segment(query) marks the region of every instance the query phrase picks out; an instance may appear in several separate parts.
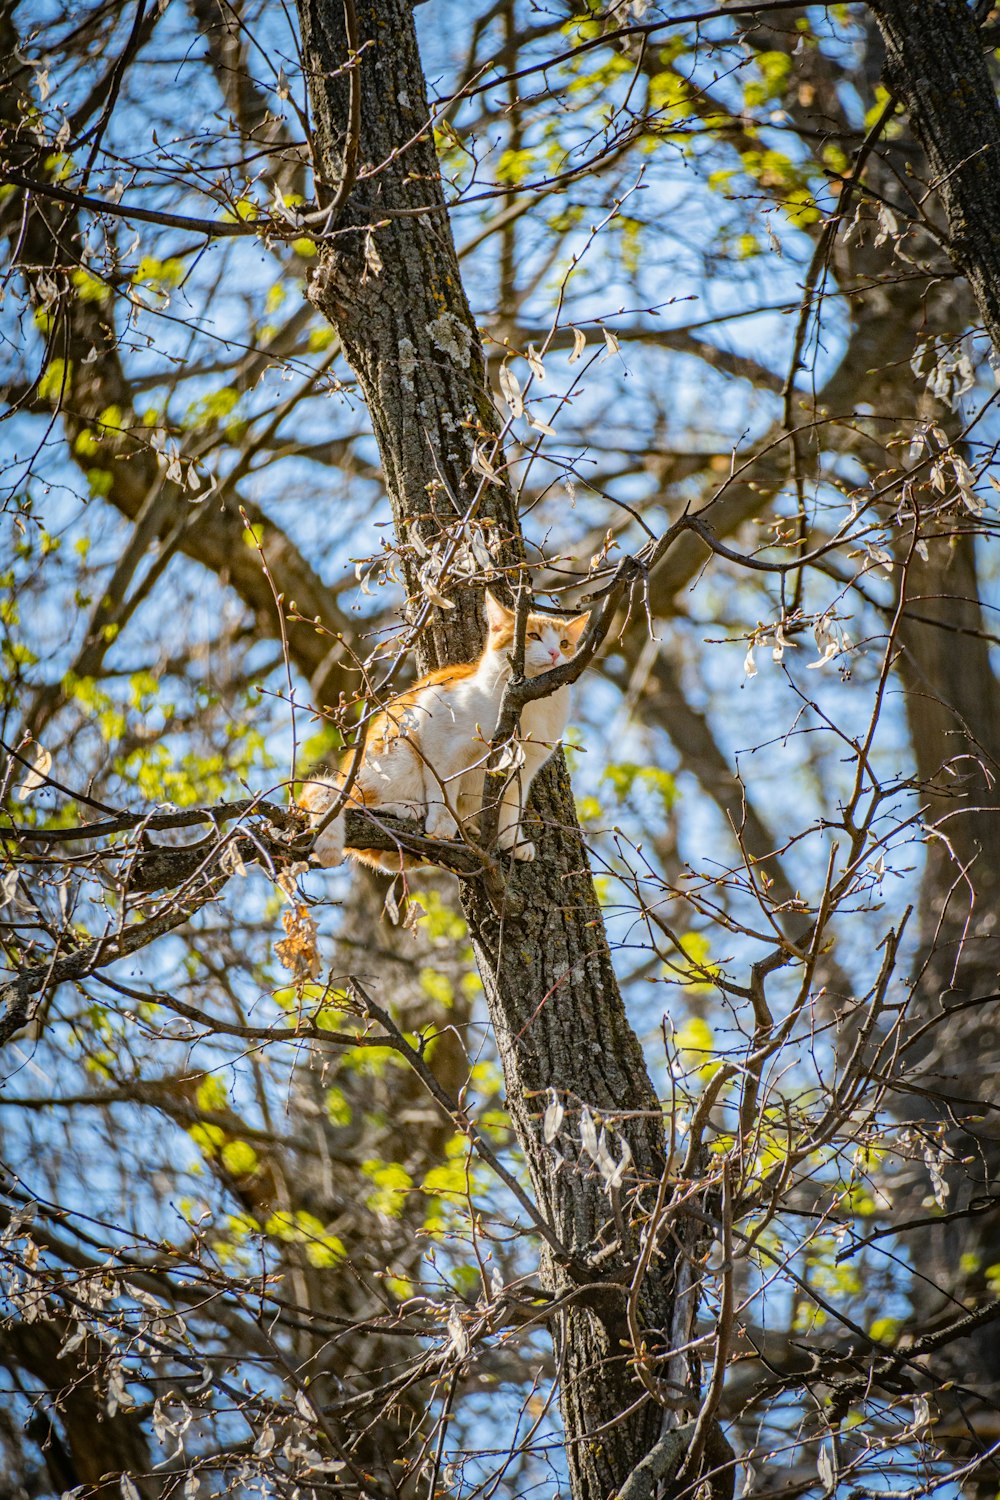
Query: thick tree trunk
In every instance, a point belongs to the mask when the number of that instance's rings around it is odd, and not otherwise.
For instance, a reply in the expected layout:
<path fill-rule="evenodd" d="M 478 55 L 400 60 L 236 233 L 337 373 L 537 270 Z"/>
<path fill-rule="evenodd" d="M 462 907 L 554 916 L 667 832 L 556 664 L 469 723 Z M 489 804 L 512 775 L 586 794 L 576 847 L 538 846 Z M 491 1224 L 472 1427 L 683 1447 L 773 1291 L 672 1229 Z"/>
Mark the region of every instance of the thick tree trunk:
<path fill-rule="evenodd" d="M 624 1010 L 561 756 L 538 778 L 532 793 L 538 860 L 510 872 L 502 911 L 478 882 L 466 882 L 466 909 L 505 1074 L 507 1102 L 552 1241 L 543 1251 L 546 1285 L 562 1302 L 558 1320 L 567 1461 L 576 1500 L 608 1500 L 677 1418 L 637 1383 L 626 1317 L 626 1293 L 638 1250 L 636 1179 L 655 1188 L 665 1167 L 661 1109 Z M 359 175 L 321 257 L 310 295 L 336 326 L 369 405 L 411 593 L 419 600 L 418 557 L 405 546 L 417 529 L 424 545 L 442 555 L 447 543 L 481 522 L 497 569 L 518 570 L 524 556 L 515 502 L 507 483 L 484 483 L 473 462 L 478 444 L 499 473 L 503 455 L 492 451 L 499 424 L 487 389 L 479 337 L 463 290 L 427 120 L 426 96 L 409 0 L 358 5 L 360 110 Z M 345 158 L 351 93 L 344 9 L 339 0 L 299 0 L 303 43 L 314 115 L 320 198 L 333 199 Z M 667 1351 L 688 1337 L 695 1309 L 687 1259 L 665 1247 L 638 1296 L 638 1319 L 657 1379 L 680 1380 Z M 455 590 L 453 611 L 436 609 L 417 647 L 424 666 L 472 658 L 481 646 L 481 585 Z M 613 1205 L 580 1142 L 581 1105 L 623 1122 L 608 1132 L 616 1158 L 626 1138 L 635 1164 L 622 1185 L 623 1208 Z M 542 1141 L 541 1116 L 550 1087 L 566 1102 L 566 1117 L 556 1150 Z"/>
<path fill-rule="evenodd" d="M 1000 109 L 971 5 L 964 0 L 869 0 L 886 46 L 886 79 L 906 104 L 928 161 L 930 184 L 938 192 L 947 218 L 952 259 L 968 278 L 995 350 L 1000 355 Z"/>
<path fill-rule="evenodd" d="M 49 1401 L 42 1401 L 28 1428 L 42 1428 L 49 1419 L 53 1423 L 40 1445 L 45 1458 L 51 1484 L 56 1493 L 82 1485 L 93 1500 L 121 1500 L 120 1475 L 128 1475 L 142 1500 L 157 1500 L 163 1482 L 153 1475 L 153 1461 L 140 1416 L 130 1410 L 119 1410 L 109 1417 L 106 1388 L 101 1359 L 87 1358 L 87 1348 L 64 1355 L 60 1347 L 74 1325 L 66 1318 L 27 1323 L 9 1323 L 0 1339 L 0 1362 L 12 1370 L 29 1374 L 28 1385 L 48 1391 Z M 4 1477 L 23 1480 L 25 1475 Z"/>
<path fill-rule="evenodd" d="M 903 669 L 912 697 L 919 694 L 922 703 L 911 709 L 915 752 L 921 779 L 932 786 L 932 816 L 952 847 L 954 867 L 966 867 L 971 887 L 981 893 L 980 907 L 993 907 L 1000 890 L 1000 793 L 996 773 L 1000 741 L 1000 709 L 980 607 L 972 535 L 953 541 L 946 569 L 937 562 L 938 546 L 929 564 L 913 560 L 910 580 L 911 612 L 924 618 L 907 622 Z M 950 256 L 969 281 L 996 355 L 1000 359 L 1000 109 L 971 7 L 962 0 L 870 0 L 886 48 L 885 77 L 906 104 L 927 160 L 915 164 L 939 198 L 947 220 Z M 973 959 L 969 951 L 969 932 L 961 962 L 996 970 L 997 948 Z M 943 989 L 961 956 L 945 953 L 937 970 Z M 955 766 L 950 785 L 943 785 L 938 773 L 946 761 Z M 989 944 L 994 924 L 989 920 L 983 936 Z M 925 911 L 925 929 L 936 913 Z M 964 928 L 968 902 L 959 924 Z"/>
<path fill-rule="evenodd" d="M 1000 1150 L 996 992 L 1000 953 L 997 912 L 1000 895 L 1000 698 L 983 631 L 973 537 L 966 536 L 944 554 L 943 544 L 932 547 L 930 562 L 912 561 L 901 663 L 917 766 L 935 836 L 929 839 L 921 900 L 922 963 L 915 996 L 917 1020 L 940 1019 L 918 1056 L 904 1057 L 904 1082 L 918 1084 L 932 1110 L 939 1103 L 949 1211 L 970 1207 L 980 1211 L 907 1237 L 920 1273 L 911 1294 L 920 1327 L 952 1314 L 956 1298 L 970 1308 L 989 1299 L 986 1270 L 998 1260 L 1000 1213 L 981 1211 L 1000 1175 Z M 971 5 L 961 0 L 870 0 L 886 50 L 884 74 L 889 85 L 905 103 L 926 158 L 916 169 L 936 192 L 946 217 L 951 259 L 967 278 L 995 352 L 1000 356 L 1000 109 Z M 974 1452 L 983 1412 L 982 1444 L 993 1441 L 995 1404 L 1000 1384 L 1000 1350 L 993 1330 L 984 1327 L 941 1357 L 938 1367 L 984 1397 L 983 1409 L 965 1399 L 955 1428 L 967 1456 Z M 900 1217 L 919 1216 L 927 1181 L 920 1175 L 894 1195 Z M 985 1497 L 996 1492 L 996 1471 L 989 1465 L 965 1482 L 966 1493 Z M 914 1101 L 904 1092 L 902 1106 L 912 1114 Z"/>

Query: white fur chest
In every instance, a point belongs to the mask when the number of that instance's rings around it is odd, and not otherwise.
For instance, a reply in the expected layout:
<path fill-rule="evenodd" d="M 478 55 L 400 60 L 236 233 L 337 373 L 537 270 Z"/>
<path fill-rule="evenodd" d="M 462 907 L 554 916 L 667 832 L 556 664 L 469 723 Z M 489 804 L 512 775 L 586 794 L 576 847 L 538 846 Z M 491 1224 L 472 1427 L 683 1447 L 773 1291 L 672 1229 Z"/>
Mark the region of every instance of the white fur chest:
<path fill-rule="evenodd" d="M 498 702 L 503 690 L 474 676 L 453 686 L 433 686 L 421 694 L 419 710 L 422 715 L 419 736 L 426 753 L 433 757 L 434 751 L 463 742 L 473 751 L 477 745 L 484 750 L 483 740 L 489 740 L 496 722 Z"/>
<path fill-rule="evenodd" d="M 417 714 L 420 741 L 429 754 L 435 745 L 447 740 L 461 739 L 482 745 L 492 737 L 498 720 L 506 678 L 486 678 L 477 675 L 446 689 L 436 685 L 422 693 Z M 563 687 L 546 697 L 526 704 L 521 714 L 521 735 L 537 744 L 552 747 L 561 739 L 568 717 L 570 702 L 570 687 Z"/>
<path fill-rule="evenodd" d="M 536 743 L 552 746 L 561 739 L 568 719 L 571 690 L 566 685 L 548 696 L 526 704 L 521 715 L 521 737 L 529 737 Z"/>
<path fill-rule="evenodd" d="M 562 687 L 552 694 L 526 704 L 520 715 L 520 733 L 522 738 L 529 738 L 536 744 L 551 747 L 561 739 L 568 717 L 570 702 L 570 687 Z M 475 678 L 462 685 L 463 690 L 468 690 L 469 709 L 484 736 L 491 738 L 495 732 L 508 677 L 506 673 L 494 682 Z"/>

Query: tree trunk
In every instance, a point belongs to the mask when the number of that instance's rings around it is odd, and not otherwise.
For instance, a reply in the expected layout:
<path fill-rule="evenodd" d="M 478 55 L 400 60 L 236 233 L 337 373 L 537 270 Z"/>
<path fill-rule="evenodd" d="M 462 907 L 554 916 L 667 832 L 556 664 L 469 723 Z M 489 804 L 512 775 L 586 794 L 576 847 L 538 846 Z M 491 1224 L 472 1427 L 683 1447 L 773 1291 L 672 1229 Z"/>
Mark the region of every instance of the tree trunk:
<path fill-rule="evenodd" d="M 161 1481 L 152 1475 L 153 1461 L 140 1416 L 130 1410 L 119 1410 L 110 1417 L 101 1359 L 87 1358 L 87 1349 L 62 1354 L 61 1345 L 73 1326 L 65 1317 L 33 1323 L 9 1323 L 0 1340 L 0 1362 L 11 1370 L 28 1372 L 30 1385 L 47 1391 L 47 1399 L 39 1402 L 29 1425 L 42 1429 L 49 1420 L 52 1424 L 40 1444 L 54 1490 L 84 1487 L 93 1500 L 118 1500 L 121 1495 L 120 1476 L 128 1474 L 142 1500 L 155 1500 L 161 1492 Z"/>
<path fill-rule="evenodd" d="M 608 1500 L 677 1418 L 637 1382 L 626 1319 L 626 1294 L 638 1251 L 640 1208 L 637 1181 L 654 1193 L 665 1167 L 661 1110 L 623 1006 L 578 826 L 565 765 L 558 755 L 537 779 L 531 796 L 538 859 L 511 870 L 502 911 L 479 882 L 465 882 L 465 906 L 505 1075 L 507 1103 L 552 1240 L 542 1253 L 545 1284 L 562 1301 L 557 1324 L 567 1461 L 575 1500 Z M 425 90 L 409 0 L 367 2 L 356 8 L 361 52 L 355 78 L 360 91 L 359 179 L 341 207 L 335 237 L 325 243 L 310 294 L 335 326 L 369 405 L 411 594 L 420 600 L 419 557 L 407 546 L 415 530 L 433 555 L 480 523 L 497 568 L 513 575 L 525 558 L 515 502 L 506 481 L 485 483 L 473 464 L 477 445 L 501 475 L 502 453 L 492 451 L 499 424 L 488 392 L 479 337 L 462 286 L 429 129 Z M 299 8 L 315 125 L 318 198 L 332 201 L 349 149 L 350 79 L 344 9 L 339 0 L 300 0 Z M 666 1246 L 639 1291 L 637 1316 L 655 1380 L 688 1383 L 665 1354 L 689 1337 L 695 1309 L 687 1258 Z M 436 608 L 416 647 L 423 667 L 473 658 L 482 646 L 481 583 L 455 590 L 453 611 Z M 580 1142 L 581 1105 L 615 1123 L 609 1135 L 616 1160 L 626 1139 L 635 1162 L 623 1185 L 624 1206 L 613 1205 Z M 557 1150 L 542 1141 L 541 1117 L 550 1087 L 567 1106 Z M 675 1223 L 682 1242 L 693 1236 Z"/>
<path fill-rule="evenodd" d="M 996 991 L 1000 952 L 996 915 L 1000 898 L 1000 698 L 983 631 L 973 538 L 960 537 L 942 567 L 943 543 L 932 549 L 930 564 L 913 559 L 908 584 L 909 616 L 904 625 L 900 669 L 907 686 L 907 703 L 919 779 L 927 790 L 927 824 L 936 830 L 928 842 L 921 903 L 922 964 L 917 975 L 915 1021 L 939 1020 L 918 1056 L 903 1058 L 904 1082 L 919 1084 L 931 1109 L 940 1101 L 942 1173 L 948 1188 L 947 1210 L 982 1209 L 1000 1175 L 1000 1149 Z M 972 8 L 961 0 L 870 0 L 886 49 L 885 80 L 906 105 L 926 158 L 916 169 L 936 192 L 946 216 L 951 259 L 967 278 L 995 352 L 1000 357 L 1000 111 Z M 920 1327 L 952 1311 L 955 1298 L 971 1309 L 990 1299 L 986 1271 L 998 1258 L 1000 1215 L 995 1210 L 933 1226 L 908 1237 L 914 1262 L 922 1269 L 910 1292 Z M 956 1428 L 967 1457 L 977 1451 L 976 1430 L 984 1410 L 983 1444 L 992 1441 L 1000 1376 L 1000 1349 L 993 1331 L 984 1327 L 947 1351 L 944 1368 L 966 1389 L 979 1390 L 986 1405 L 978 1409 L 964 1397 Z M 900 1217 L 919 1216 L 927 1179 L 921 1173 L 894 1195 Z M 996 1492 L 996 1472 L 989 1466 L 966 1480 L 965 1493 L 985 1497 Z M 903 1107 L 914 1113 L 912 1095 L 902 1094 Z"/>
<path fill-rule="evenodd" d="M 906 104 L 927 158 L 931 186 L 938 192 L 947 218 L 952 260 L 968 278 L 995 351 L 1000 355 L 1000 111 L 986 61 L 986 52 L 970 6 L 963 0 L 870 0 L 886 46 L 886 80 Z"/>

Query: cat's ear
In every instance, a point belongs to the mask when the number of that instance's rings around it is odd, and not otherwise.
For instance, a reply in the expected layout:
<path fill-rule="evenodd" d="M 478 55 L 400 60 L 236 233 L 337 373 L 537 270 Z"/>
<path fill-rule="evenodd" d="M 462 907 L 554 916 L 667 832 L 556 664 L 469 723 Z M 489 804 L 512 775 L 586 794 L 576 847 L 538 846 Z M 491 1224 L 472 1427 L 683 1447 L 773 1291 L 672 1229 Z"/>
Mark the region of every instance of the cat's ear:
<path fill-rule="evenodd" d="M 486 590 L 484 612 L 486 621 L 490 630 L 498 630 L 507 626 L 513 618 L 513 612 L 506 607 L 490 590 Z"/>
<path fill-rule="evenodd" d="M 590 611 L 567 619 L 564 626 L 566 632 L 574 644 L 578 643 L 590 619 Z"/>

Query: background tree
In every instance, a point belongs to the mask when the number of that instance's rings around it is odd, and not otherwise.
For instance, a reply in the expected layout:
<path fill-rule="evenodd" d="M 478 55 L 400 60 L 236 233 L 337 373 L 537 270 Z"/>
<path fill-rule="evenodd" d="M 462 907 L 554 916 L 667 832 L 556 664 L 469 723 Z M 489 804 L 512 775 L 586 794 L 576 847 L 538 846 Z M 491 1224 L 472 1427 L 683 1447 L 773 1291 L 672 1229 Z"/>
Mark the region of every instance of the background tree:
<path fill-rule="evenodd" d="M 950 1484 L 986 1495 L 996 1490 L 995 932 L 997 715 L 991 628 L 994 418 L 986 333 L 994 330 L 994 216 L 973 213 L 998 138 L 988 9 L 939 0 L 922 60 L 908 6 L 621 7 L 424 7 L 419 52 L 408 6 L 303 3 L 298 29 L 269 7 L 3 6 L 3 231 L 12 251 L 4 311 L 9 400 L 3 632 L 8 872 L 4 880 L 8 1324 L 3 1439 L 15 1493 L 327 1492 L 520 1495 L 565 1481 L 576 1496 L 732 1490 L 782 1494 Z M 339 747 L 411 669 L 475 654 L 484 584 L 518 595 L 529 579 L 538 597 L 596 609 L 577 700 L 573 787 L 554 761 L 532 797 L 542 858 L 510 871 L 488 849 L 435 853 L 462 873 L 392 882 L 308 873 L 282 790 Z M 399 826 L 363 839 L 425 848 Z"/>

